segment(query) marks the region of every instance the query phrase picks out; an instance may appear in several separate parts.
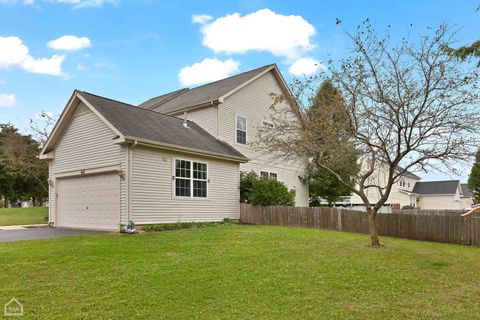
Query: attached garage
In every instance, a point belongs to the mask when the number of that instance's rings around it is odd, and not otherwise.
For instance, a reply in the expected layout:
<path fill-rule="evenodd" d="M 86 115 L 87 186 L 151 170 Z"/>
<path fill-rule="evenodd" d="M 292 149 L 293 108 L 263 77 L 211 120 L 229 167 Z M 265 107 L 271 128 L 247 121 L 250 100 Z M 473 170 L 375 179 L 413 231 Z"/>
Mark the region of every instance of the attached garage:
<path fill-rule="evenodd" d="M 100 229 L 107 229 L 111 230 L 118 229 L 120 222 L 120 176 L 116 173 L 106 173 L 96 175 L 61 178 L 57 179 L 57 226 L 62 227 L 77 228 Z"/>
<path fill-rule="evenodd" d="M 238 189 L 239 163 L 249 160 L 230 146 L 212 136 L 193 122 L 185 122 L 180 119 L 83 92 L 75 91 L 45 145 L 40 157 L 49 161 L 49 223 L 56 227 L 115 230 L 131 221 L 137 224 L 170 223 L 180 221 L 218 221 L 225 218 L 236 219 L 239 214 L 239 194 Z M 180 158 L 180 164 L 188 164 L 188 168 L 177 174 L 174 166 Z M 177 186 L 176 181 L 180 181 L 189 187 L 187 191 Z"/>

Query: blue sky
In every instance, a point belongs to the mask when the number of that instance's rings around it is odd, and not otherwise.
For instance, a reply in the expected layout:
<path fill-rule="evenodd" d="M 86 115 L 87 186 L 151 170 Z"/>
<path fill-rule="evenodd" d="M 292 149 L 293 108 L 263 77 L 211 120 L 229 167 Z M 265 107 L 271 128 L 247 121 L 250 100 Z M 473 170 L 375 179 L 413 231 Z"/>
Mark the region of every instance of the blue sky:
<path fill-rule="evenodd" d="M 480 13 L 475 11 L 479 1 L 420 1 L 276 1 L 254 0 L 223 1 L 87 0 L 0 0 L 0 123 L 9 122 L 23 129 L 27 128 L 28 119 L 43 110 L 59 115 L 74 88 L 88 91 L 135 104 L 154 96 L 188 85 L 193 86 L 199 83 L 276 62 L 288 81 L 292 75 L 316 71 L 314 61 L 324 61 L 329 58 L 338 59 L 348 54 L 349 45 L 343 30 L 352 30 L 366 18 L 370 18 L 379 27 L 391 26 L 394 36 L 425 33 L 427 26 L 438 26 L 442 21 L 460 28 L 458 38 L 463 44 L 478 39 L 480 27 Z M 436 174 L 426 178 L 449 178 L 448 176 Z M 339 26 L 335 25 L 336 18 L 343 20 Z M 468 173 L 466 169 L 461 177 L 464 181 Z"/>

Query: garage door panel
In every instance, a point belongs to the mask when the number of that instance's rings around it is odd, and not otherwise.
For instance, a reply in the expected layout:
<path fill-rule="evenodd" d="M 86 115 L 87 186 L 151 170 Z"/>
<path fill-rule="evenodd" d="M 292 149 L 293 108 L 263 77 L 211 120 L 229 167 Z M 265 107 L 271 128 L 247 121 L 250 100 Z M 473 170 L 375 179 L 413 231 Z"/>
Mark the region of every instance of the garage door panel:
<path fill-rule="evenodd" d="M 120 177 L 116 174 L 102 174 L 82 177 L 59 179 L 57 180 L 58 208 L 58 225 L 64 227 L 107 229 L 117 229 L 120 221 Z"/>

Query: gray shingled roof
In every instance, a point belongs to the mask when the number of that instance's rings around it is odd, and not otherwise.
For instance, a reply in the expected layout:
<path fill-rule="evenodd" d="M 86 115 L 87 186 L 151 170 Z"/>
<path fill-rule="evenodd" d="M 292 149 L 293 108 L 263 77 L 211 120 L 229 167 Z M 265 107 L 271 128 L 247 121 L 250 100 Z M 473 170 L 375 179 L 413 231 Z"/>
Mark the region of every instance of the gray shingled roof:
<path fill-rule="evenodd" d="M 468 186 L 468 184 L 466 183 L 462 183 L 461 185 L 463 197 L 468 198 L 472 198 L 473 196 L 473 194 Z"/>
<path fill-rule="evenodd" d="M 459 184 L 459 180 L 449 180 L 447 181 L 434 181 L 418 182 L 416 183 L 412 192 L 414 193 L 427 195 L 432 194 L 455 194 Z"/>
<path fill-rule="evenodd" d="M 188 121 L 188 128 L 183 127 L 183 119 L 170 116 L 99 96 L 91 94 L 87 92 L 79 91 L 79 94 L 84 98 L 114 126 L 119 131 L 124 135 L 135 138 L 149 140 L 162 144 L 166 144 L 203 151 L 207 154 L 215 154 L 244 160 L 248 160 L 245 156 L 226 143 L 217 139 L 193 122 Z"/>
<path fill-rule="evenodd" d="M 203 85 L 192 89 L 186 88 L 162 95 L 148 100 L 140 104 L 139 107 L 152 110 L 163 113 L 170 113 L 183 110 L 195 106 L 217 100 L 225 94 L 239 86 L 245 82 L 261 73 L 274 65 L 268 65 L 227 78 Z"/>
<path fill-rule="evenodd" d="M 147 109 L 152 110 L 161 105 L 183 93 L 191 89 L 187 88 L 184 88 L 156 97 L 152 98 L 146 101 L 139 105 L 139 107 Z"/>
<path fill-rule="evenodd" d="M 421 178 L 413 173 L 407 170 L 404 174 L 405 176 L 409 176 L 414 178 L 415 179 L 420 180 Z M 404 168 L 400 166 L 396 166 L 396 170 L 397 172 L 401 172 L 405 169 Z"/>

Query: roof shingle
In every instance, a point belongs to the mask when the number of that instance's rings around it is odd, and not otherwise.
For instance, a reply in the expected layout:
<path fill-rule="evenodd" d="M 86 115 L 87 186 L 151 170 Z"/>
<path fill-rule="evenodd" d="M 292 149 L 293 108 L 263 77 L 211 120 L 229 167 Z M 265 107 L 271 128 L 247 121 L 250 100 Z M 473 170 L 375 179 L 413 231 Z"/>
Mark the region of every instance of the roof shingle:
<path fill-rule="evenodd" d="M 225 94 L 236 88 L 252 78 L 260 74 L 275 65 L 271 64 L 227 78 L 213 82 L 191 89 L 188 88 L 182 89 L 153 98 L 150 99 L 140 104 L 139 107 L 152 110 L 166 114 L 186 109 L 195 106 L 217 100 Z"/>
<path fill-rule="evenodd" d="M 468 184 L 466 183 L 462 183 L 461 185 L 463 197 L 466 198 L 471 198 L 473 197 L 473 193 L 472 192 L 468 186 Z"/>
<path fill-rule="evenodd" d="M 214 154 L 247 161 L 246 157 L 228 144 L 215 138 L 202 128 L 193 122 L 188 121 L 188 128 L 183 126 L 183 120 L 175 117 L 170 116 L 99 96 L 87 92 L 79 91 L 78 93 L 92 105 L 108 121 L 125 136 L 152 141 L 160 144 L 164 144 L 202 151 L 208 154 Z"/>
<path fill-rule="evenodd" d="M 455 194 L 459 185 L 460 181 L 458 180 L 448 180 L 446 181 L 434 181 L 418 182 L 416 183 L 412 192 L 414 193 L 428 195 Z"/>

